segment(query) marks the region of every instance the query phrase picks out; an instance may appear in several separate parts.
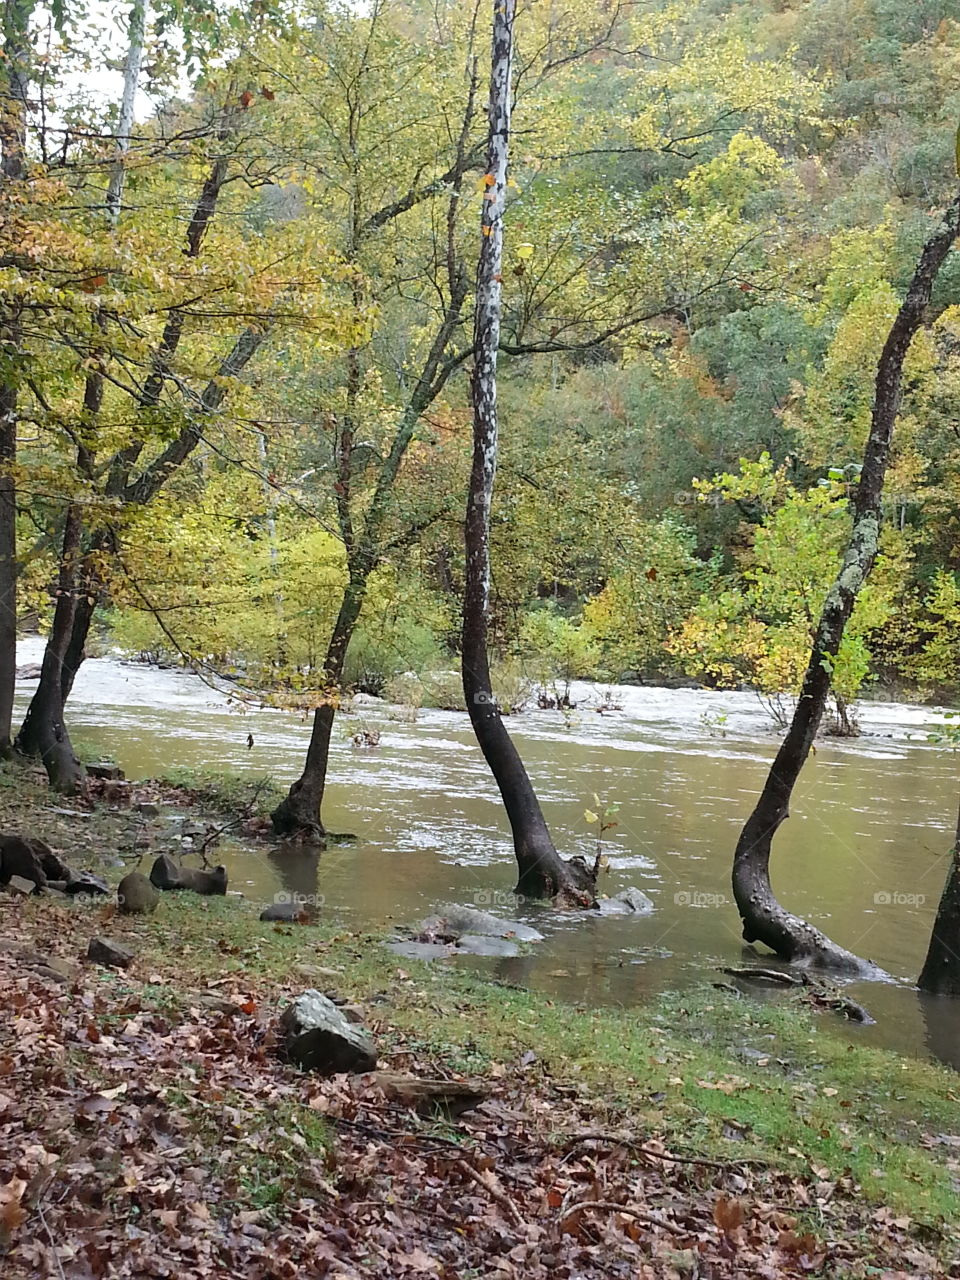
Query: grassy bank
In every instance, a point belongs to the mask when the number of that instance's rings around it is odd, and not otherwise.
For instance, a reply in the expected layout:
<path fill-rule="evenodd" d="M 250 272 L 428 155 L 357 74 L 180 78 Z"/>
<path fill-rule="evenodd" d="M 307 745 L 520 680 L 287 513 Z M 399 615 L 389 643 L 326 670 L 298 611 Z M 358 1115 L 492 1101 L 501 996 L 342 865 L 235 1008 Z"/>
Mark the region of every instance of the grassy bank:
<path fill-rule="evenodd" d="M 187 1275 L 476 1276 L 948 1275 L 958 1252 L 960 1118 L 957 1077 L 941 1067 L 840 1043 L 797 1004 L 761 1005 L 709 987 L 628 1012 L 562 1004 L 441 965 L 398 962 L 377 937 L 344 931 L 332 920 L 315 927 L 265 925 L 246 901 L 167 894 L 154 917 L 126 920 L 105 906 L 0 896 L 0 984 L 9 1019 L 0 1034 L 0 1217 L 4 1275 L 151 1275 L 162 1265 Z M 286 998 L 311 985 L 359 1006 L 386 1067 L 432 1078 L 477 1077 L 492 1091 L 486 1103 L 456 1119 L 418 1116 L 366 1079 L 314 1080 L 285 1065 L 276 1054 L 275 1017 Z M 0 785 L 4 827 L 44 836 L 69 853 L 62 814 L 38 784 L 22 778 L 16 792 Z M 91 866 L 118 880 L 115 853 L 130 848 L 134 814 L 97 812 L 73 823 Z M 88 939 L 99 932 L 133 947 L 136 962 L 123 973 L 79 963 Z M 91 1252 L 110 1262 L 85 1272 Z"/>

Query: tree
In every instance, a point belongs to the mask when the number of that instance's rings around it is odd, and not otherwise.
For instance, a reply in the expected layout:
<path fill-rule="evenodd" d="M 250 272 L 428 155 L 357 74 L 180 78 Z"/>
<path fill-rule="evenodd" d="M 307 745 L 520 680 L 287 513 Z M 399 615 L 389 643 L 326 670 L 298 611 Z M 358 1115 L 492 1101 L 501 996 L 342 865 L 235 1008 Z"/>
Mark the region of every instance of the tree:
<path fill-rule="evenodd" d="M 490 581 L 490 513 L 497 459 L 497 366 L 500 341 L 503 250 L 503 218 L 507 192 L 512 82 L 513 32 L 516 10 L 515 0 L 494 0 L 489 116 L 489 139 L 484 181 L 486 189 L 481 216 L 481 241 L 475 298 L 473 396 L 474 446 L 464 528 L 466 559 L 461 656 L 461 670 L 466 705 L 479 745 L 498 784 L 511 826 L 519 874 L 516 892 L 534 898 L 564 897 L 582 902 L 593 881 L 587 868 L 563 861 L 557 852 L 523 762 L 505 726 L 492 689 L 487 650 L 487 633 Z"/>
<path fill-rule="evenodd" d="M 734 857 L 733 890 L 748 942 L 761 941 L 787 960 L 858 972 L 866 968 L 863 961 L 781 906 L 773 894 L 768 870 L 773 836 L 788 814 L 793 788 L 812 745 L 822 717 L 845 627 L 879 552 L 882 496 L 894 429 L 901 405 L 903 366 L 913 338 L 923 322 L 936 281 L 960 228 L 960 195 L 924 245 L 905 298 L 890 329 L 877 369 L 872 417 L 859 479 L 852 501 L 853 523 L 843 562 L 821 612 L 795 712 L 771 768 L 759 800 L 742 831 Z"/>
<path fill-rule="evenodd" d="M 0 508 L 0 756 L 9 756 L 12 745 L 12 718 L 16 670 L 17 606 L 16 468 L 21 331 L 19 311 L 15 301 L 0 310 Z M 3 72 L 0 81 L 0 172 L 5 230 L 15 241 L 16 207 L 15 189 L 26 177 L 27 116 L 30 63 L 29 25 L 34 9 L 33 0 L 12 0 L 3 8 Z"/>
<path fill-rule="evenodd" d="M 437 515 L 400 501 L 410 448 L 444 396 L 466 391 L 458 377 L 473 356 L 467 333 L 471 284 L 465 254 L 462 213 L 472 200 L 490 195 L 486 186 L 471 194 L 466 175 L 481 170 L 482 144 L 475 130 L 474 15 L 452 4 L 397 7 L 380 0 L 366 16 L 327 14 L 316 38 L 297 44 L 295 73 L 283 62 L 290 50 L 264 50 L 263 66 L 300 85 L 317 63 L 324 83 L 304 98 L 315 146 L 297 143 L 304 171 L 322 175 L 324 197 L 344 228 L 344 256 L 363 276 L 357 303 L 380 305 L 369 341 L 343 358 L 336 381 L 315 367 L 302 383 L 305 394 L 326 400 L 323 473 L 332 481 L 334 514 L 348 563 L 348 580 L 314 701 L 314 719 L 304 769 L 272 816 L 277 834 L 323 837 L 322 806 L 332 729 L 349 645 L 364 608 L 368 577 L 384 557 L 419 537 Z M 525 170 L 517 175 L 516 228 L 522 246 L 541 245 L 543 254 L 510 256 L 509 285 L 501 314 L 500 351 L 507 357 L 604 358 L 644 324 L 668 312 L 687 315 L 709 291 L 731 284 L 749 237 L 735 218 L 706 238 L 700 221 L 654 217 L 638 191 L 624 197 L 599 168 L 578 172 L 583 156 L 677 152 L 671 129 L 689 130 L 672 115 L 669 83 L 651 85 L 634 75 L 629 116 L 591 111 L 602 80 L 598 66 L 622 78 L 624 66 L 646 65 L 648 41 L 658 47 L 671 36 L 667 15 L 634 14 L 632 5 L 617 3 L 605 8 L 576 3 L 559 19 L 549 8 L 530 13 L 530 50 L 515 76 L 516 98 L 524 113 Z M 418 19 L 431 34 L 429 48 L 408 41 Z M 768 103 L 780 93 L 753 83 L 749 93 Z M 586 150 L 569 151 L 570 136 L 580 130 Z M 681 74 L 695 79 L 702 69 L 693 58 Z M 663 280 L 664 256 L 676 262 L 676 271 Z M 466 84 L 450 70 L 467 66 Z M 412 100 L 408 86 L 416 81 L 421 92 Z"/>

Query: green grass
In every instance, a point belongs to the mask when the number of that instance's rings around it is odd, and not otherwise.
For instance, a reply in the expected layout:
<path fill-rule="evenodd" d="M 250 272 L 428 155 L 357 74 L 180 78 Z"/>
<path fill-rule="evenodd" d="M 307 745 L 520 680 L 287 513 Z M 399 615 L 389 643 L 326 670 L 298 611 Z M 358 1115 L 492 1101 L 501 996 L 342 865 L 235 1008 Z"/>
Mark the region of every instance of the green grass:
<path fill-rule="evenodd" d="M 759 1159 L 789 1174 L 823 1170 L 823 1178 L 848 1177 L 860 1185 L 865 1199 L 932 1225 L 957 1220 L 960 1196 L 936 1135 L 958 1130 L 958 1083 L 954 1074 L 937 1065 L 843 1042 L 819 1031 L 813 1016 L 797 1003 L 761 1004 L 709 988 L 665 996 L 647 1007 L 622 1011 L 564 1004 L 447 967 L 396 961 L 374 937 L 318 928 L 275 928 L 261 922 L 238 900 L 167 895 L 157 916 L 137 922 L 144 972 L 176 975 L 176 986 L 146 988 L 166 1004 L 174 993 L 230 974 L 264 998 L 276 998 L 278 988 L 319 986 L 366 1004 L 383 1051 L 406 1050 L 462 1073 L 484 1074 L 530 1050 L 537 1057 L 531 1072 L 586 1093 L 597 1116 L 612 1128 L 628 1127 L 640 1138 L 657 1132 L 674 1151 L 725 1160 Z M 315 977 L 297 972 L 298 964 L 343 970 L 337 977 Z M 766 1055 L 765 1062 L 743 1052 L 744 1048 Z"/>
<path fill-rule="evenodd" d="M 168 770 L 154 781 L 189 792 L 199 805 L 220 813 L 235 814 L 251 806 L 251 815 L 267 815 L 283 798 L 287 792 L 268 776 L 257 778 L 250 775 L 225 771 L 209 771 L 177 766 Z"/>

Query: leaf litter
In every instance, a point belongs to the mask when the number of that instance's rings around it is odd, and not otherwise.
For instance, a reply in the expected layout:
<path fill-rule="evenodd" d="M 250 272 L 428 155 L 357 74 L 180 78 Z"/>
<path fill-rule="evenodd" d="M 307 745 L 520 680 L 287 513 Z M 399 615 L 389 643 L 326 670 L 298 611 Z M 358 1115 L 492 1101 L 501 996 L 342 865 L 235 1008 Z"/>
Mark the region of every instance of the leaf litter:
<path fill-rule="evenodd" d="M 955 1274 L 938 1262 L 935 1231 L 862 1202 L 852 1179 L 812 1169 L 806 1178 L 747 1161 L 726 1163 L 668 1151 L 657 1133 L 634 1131 L 630 1116 L 584 1086 L 559 1085 L 527 1055 L 491 1070 L 475 1107 L 456 1117 L 427 1115 L 373 1075 L 319 1079 L 283 1063 L 275 1031 L 277 1001 L 292 992 L 253 974 L 212 977 L 206 991 L 158 1000 L 157 974 L 115 973 L 77 963 L 91 924 L 56 905 L 25 920 L 6 901 L 0 905 L 5 945 L 0 951 L 0 998 L 7 1015 L 0 1026 L 0 1271 L 6 1280 L 178 1277 L 266 1280 L 434 1277 L 438 1280 L 561 1280 L 810 1276 L 938 1277 Z M 458 1075 L 393 1034 L 390 1070 L 457 1087 Z M 389 1036 L 389 1014 L 380 1009 L 371 1029 Z"/>

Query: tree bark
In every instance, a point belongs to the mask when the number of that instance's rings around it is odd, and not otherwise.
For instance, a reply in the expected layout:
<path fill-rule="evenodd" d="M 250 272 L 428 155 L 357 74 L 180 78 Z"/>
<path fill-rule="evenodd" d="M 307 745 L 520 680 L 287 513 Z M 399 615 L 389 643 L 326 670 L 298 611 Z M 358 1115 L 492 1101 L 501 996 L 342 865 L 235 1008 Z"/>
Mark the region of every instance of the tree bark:
<path fill-rule="evenodd" d="M 325 835 L 321 814 L 328 764 L 330 744 L 336 711 L 336 700 L 341 687 L 346 653 L 361 610 L 366 590 L 367 575 L 363 574 L 348 583 L 328 646 L 324 666 L 326 699 L 315 711 L 309 747 L 302 774 L 271 815 L 274 831 L 282 837 L 300 836 L 322 841 Z"/>
<path fill-rule="evenodd" d="M 565 895 L 581 903 L 591 898 L 592 877 L 559 857 L 526 770 L 506 729 L 492 691 L 487 651 L 490 581 L 490 512 L 498 450 L 497 361 L 500 335 L 503 220 L 506 195 L 512 86 L 511 79 L 516 0 L 494 0 L 489 119 L 489 142 L 475 303 L 473 393 L 474 447 L 464 531 L 466 556 L 462 638 L 462 679 L 467 708 L 479 745 L 499 787 L 511 826 L 518 869 L 517 893 L 536 899 Z"/>
<path fill-rule="evenodd" d="M 922 251 L 908 291 L 887 338 L 878 366 L 872 418 L 859 482 L 853 501 L 853 528 L 840 571 L 826 599 L 816 632 L 796 709 L 757 804 L 741 833 L 734 857 L 733 890 L 748 942 L 761 941 L 786 960 L 853 973 L 869 971 L 871 966 L 780 906 L 770 884 L 769 863 L 773 835 L 788 815 L 792 791 L 818 731 L 830 687 L 832 668 L 850 615 L 877 556 L 880 532 L 882 490 L 889 460 L 892 437 L 901 404 L 903 364 L 913 338 L 923 321 L 937 276 L 960 229 L 960 200 L 958 196 Z"/>
<path fill-rule="evenodd" d="M 920 990 L 936 995 L 960 997 L 960 814 L 959 812 L 950 866 L 934 924 L 924 965 L 918 980 Z"/>
<path fill-rule="evenodd" d="M 12 721 L 16 672 L 17 609 L 16 466 L 18 413 L 18 389 L 15 365 L 20 349 L 21 334 L 17 311 L 4 308 L 0 318 L 0 350 L 11 364 L 0 383 L 0 757 L 9 757 L 12 749 Z M 25 173 L 28 79 L 28 25 L 33 9 L 32 0 L 11 0 L 4 13 L 3 62 L 6 73 L 0 105 L 0 171 L 5 195 L 11 185 L 22 181 Z"/>
<path fill-rule="evenodd" d="M 59 792 L 72 793 L 83 787 L 84 771 L 74 752 L 64 723 L 61 675 L 72 632 L 76 605 L 75 574 L 82 532 L 81 509 L 72 503 L 67 511 L 60 563 L 56 602 L 51 630 L 44 652 L 40 683 L 17 738 L 17 749 L 27 755 L 39 756 L 44 764 L 51 786 Z"/>
<path fill-rule="evenodd" d="M 130 14 L 129 25 L 129 44 L 124 66 L 123 90 L 117 129 L 117 155 L 110 177 L 105 201 L 108 221 L 111 228 L 116 228 L 121 213 L 123 189 L 125 184 L 126 162 L 134 119 L 135 100 L 140 74 L 144 48 L 146 17 L 145 0 L 135 0 Z"/>

